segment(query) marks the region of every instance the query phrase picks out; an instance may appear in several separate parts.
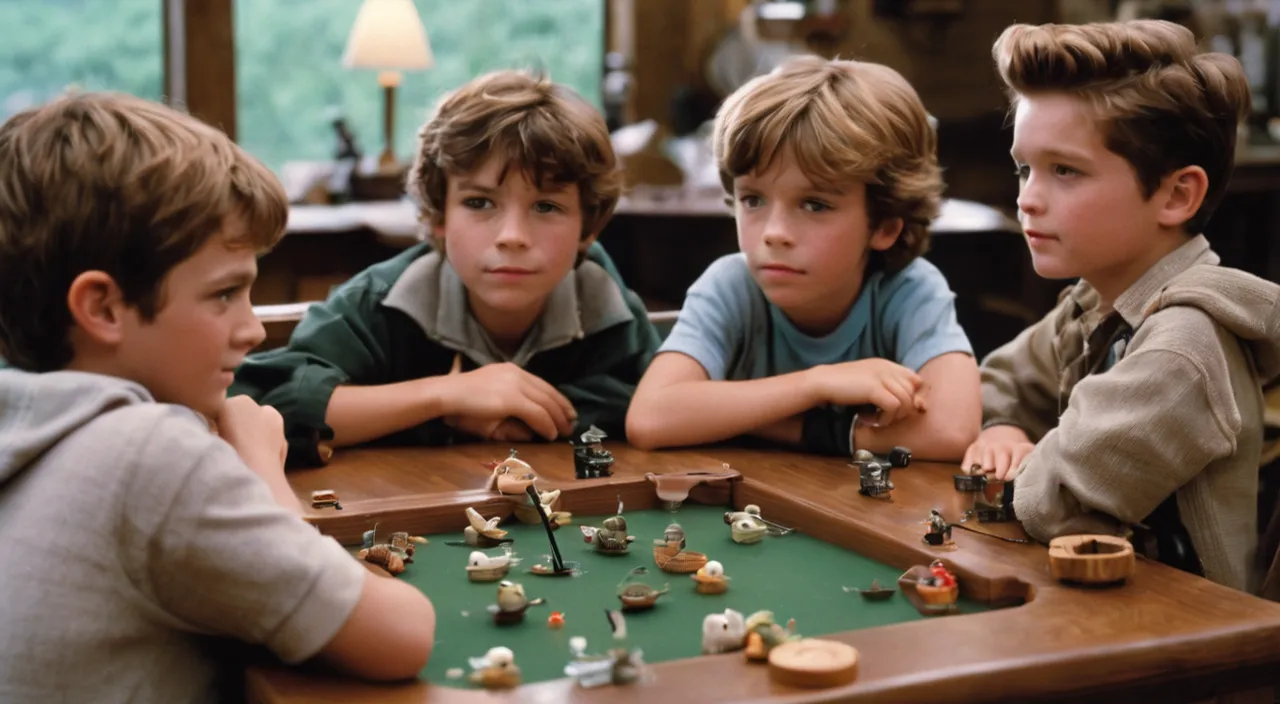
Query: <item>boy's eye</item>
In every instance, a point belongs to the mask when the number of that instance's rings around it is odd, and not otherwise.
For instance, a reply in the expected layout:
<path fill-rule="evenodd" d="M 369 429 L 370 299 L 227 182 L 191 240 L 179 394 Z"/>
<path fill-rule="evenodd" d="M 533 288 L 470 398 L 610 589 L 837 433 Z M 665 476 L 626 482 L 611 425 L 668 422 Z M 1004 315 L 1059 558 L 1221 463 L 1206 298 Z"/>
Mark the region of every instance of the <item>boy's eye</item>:
<path fill-rule="evenodd" d="M 477 210 L 489 209 L 494 205 L 491 199 L 483 197 L 470 197 L 462 200 L 463 206 L 470 209 Z"/>
<path fill-rule="evenodd" d="M 240 287 L 234 287 L 215 292 L 215 298 L 221 302 L 230 304 L 234 300 L 240 291 Z"/>
<path fill-rule="evenodd" d="M 1060 176 L 1071 176 L 1079 173 L 1077 170 L 1071 167 L 1059 164 L 1055 164 L 1052 168 L 1055 175 Z"/>
<path fill-rule="evenodd" d="M 1019 179 L 1025 180 L 1029 175 L 1029 168 L 1027 165 L 1019 164 L 1016 165 L 1015 174 Z"/>
<path fill-rule="evenodd" d="M 755 208 L 761 206 L 762 200 L 758 195 L 749 195 L 740 196 L 739 200 L 745 208 Z"/>
<path fill-rule="evenodd" d="M 807 211 L 813 213 L 820 213 L 831 209 L 831 206 L 821 201 L 815 200 L 805 200 L 802 204 L 802 208 Z"/>
<path fill-rule="evenodd" d="M 540 201 L 534 205 L 535 212 L 542 214 L 557 212 L 561 212 L 565 209 L 556 203 L 547 201 Z"/>

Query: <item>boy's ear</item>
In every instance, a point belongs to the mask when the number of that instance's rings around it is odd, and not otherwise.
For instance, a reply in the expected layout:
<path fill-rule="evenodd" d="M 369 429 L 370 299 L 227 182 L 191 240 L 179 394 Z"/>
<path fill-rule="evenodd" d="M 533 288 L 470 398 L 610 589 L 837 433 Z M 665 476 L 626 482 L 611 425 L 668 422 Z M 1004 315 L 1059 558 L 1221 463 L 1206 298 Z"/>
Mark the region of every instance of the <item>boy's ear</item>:
<path fill-rule="evenodd" d="M 587 250 L 597 239 L 599 235 L 599 232 L 594 232 L 583 237 L 580 242 L 578 249 L 579 254 L 583 256 Z"/>
<path fill-rule="evenodd" d="M 871 249 L 878 251 L 885 251 L 892 247 L 899 237 L 904 227 L 904 220 L 898 216 L 891 218 L 885 218 L 871 234 L 869 245 Z"/>
<path fill-rule="evenodd" d="M 81 273 L 71 283 L 67 296 L 67 303 L 72 319 L 91 339 L 104 344 L 118 344 L 123 335 L 124 314 L 126 306 L 122 292 L 112 276 L 104 272 L 95 270 Z"/>
<path fill-rule="evenodd" d="M 1157 222 L 1164 227 L 1180 227 L 1195 215 L 1203 203 L 1208 187 L 1208 176 L 1202 167 L 1195 165 L 1190 165 L 1177 170 L 1165 178 L 1153 197 L 1160 199 L 1156 202 L 1158 206 Z"/>

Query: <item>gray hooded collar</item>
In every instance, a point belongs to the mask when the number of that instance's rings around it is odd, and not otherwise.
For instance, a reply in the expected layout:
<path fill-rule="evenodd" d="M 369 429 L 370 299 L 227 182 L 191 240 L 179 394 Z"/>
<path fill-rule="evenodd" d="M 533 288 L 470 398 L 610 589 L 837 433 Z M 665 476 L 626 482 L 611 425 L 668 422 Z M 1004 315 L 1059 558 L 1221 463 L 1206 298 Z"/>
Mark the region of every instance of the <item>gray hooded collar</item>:
<path fill-rule="evenodd" d="M 382 304 L 405 313 L 419 325 L 428 338 L 448 348 L 465 354 L 480 365 L 509 361 L 523 367 L 535 355 L 561 346 L 621 323 L 633 321 L 635 317 L 628 306 L 620 287 L 604 268 L 590 260 L 584 261 L 567 275 L 549 295 L 545 309 L 515 355 L 509 358 L 501 352 L 471 313 L 464 284 L 447 260 L 437 251 L 431 251 L 410 264 L 392 286 Z"/>

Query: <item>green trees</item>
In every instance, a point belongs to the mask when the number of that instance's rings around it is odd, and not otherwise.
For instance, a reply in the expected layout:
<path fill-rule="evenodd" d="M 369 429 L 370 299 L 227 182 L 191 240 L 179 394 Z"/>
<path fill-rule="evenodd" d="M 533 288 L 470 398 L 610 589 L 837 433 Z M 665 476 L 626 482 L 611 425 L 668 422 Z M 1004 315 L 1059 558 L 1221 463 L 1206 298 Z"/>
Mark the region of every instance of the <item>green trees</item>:
<path fill-rule="evenodd" d="M 373 71 L 349 71 L 340 65 L 347 37 L 359 5 L 358 0 L 235 0 L 238 139 L 243 146 L 277 170 L 289 160 L 330 158 L 335 143 L 330 123 L 335 113 L 346 116 L 365 154 L 376 154 L 382 147 L 382 96 Z M 439 96 L 478 74 L 501 67 L 539 67 L 599 105 L 604 45 L 604 0 L 415 0 L 436 60 L 429 71 L 406 73 L 398 93 L 396 148 L 401 159 L 409 158 L 416 130 Z M 68 87 L 119 90 L 154 99 L 161 98 L 163 79 L 161 0 L 0 0 L 0 118 L 59 94 Z"/>

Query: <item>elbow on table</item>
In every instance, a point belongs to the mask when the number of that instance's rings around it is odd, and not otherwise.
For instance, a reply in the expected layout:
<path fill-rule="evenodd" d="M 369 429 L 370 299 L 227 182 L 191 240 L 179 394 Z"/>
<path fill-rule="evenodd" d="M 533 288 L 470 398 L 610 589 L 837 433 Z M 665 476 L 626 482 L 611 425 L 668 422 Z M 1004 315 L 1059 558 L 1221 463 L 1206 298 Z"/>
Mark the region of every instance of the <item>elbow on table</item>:
<path fill-rule="evenodd" d="M 661 414 L 645 406 L 638 406 L 633 402 L 625 420 L 627 441 L 632 446 L 642 450 L 650 451 L 664 448 L 672 445 L 666 425 L 661 418 Z"/>

